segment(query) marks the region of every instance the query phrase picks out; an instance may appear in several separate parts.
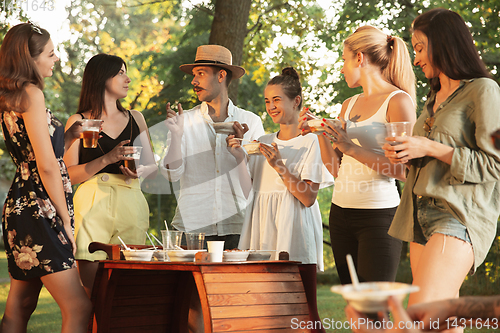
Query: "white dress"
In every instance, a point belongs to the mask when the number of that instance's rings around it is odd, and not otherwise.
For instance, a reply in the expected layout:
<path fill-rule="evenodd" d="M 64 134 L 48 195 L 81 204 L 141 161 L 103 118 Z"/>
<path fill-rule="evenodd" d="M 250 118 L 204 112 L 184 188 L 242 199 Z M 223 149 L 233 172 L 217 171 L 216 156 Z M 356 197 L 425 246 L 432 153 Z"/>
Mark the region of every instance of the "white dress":
<path fill-rule="evenodd" d="M 250 155 L 248 165 L 253 183 L 254 197 L 252 203 L 248 206 L 239 245 L 239 249 L 272 250 L 278 250 L 275 260 L 280 251 L 287 251 L 290 255 L 290 260 L 299 261 L 304 264 L 317 264 L 318 270 L 323 271 L 323 239 L 322 220 L 317 200 L 311 207 L 306 207 L 288 191 L 279 175 L 269 164 L 264 156 L 260 155 Z M 309 180 L 315 183 L 322 183 L 324 175 L 332 184 L 334 179 L 325 175 L 318 141 L 316 135 L 310 134 L 284 141 L 277 138 L 277 132 L 260 137 L 259 141 L 266 143 L 276 143 L 284 163 L 292 174 L 303 180 Z"/>

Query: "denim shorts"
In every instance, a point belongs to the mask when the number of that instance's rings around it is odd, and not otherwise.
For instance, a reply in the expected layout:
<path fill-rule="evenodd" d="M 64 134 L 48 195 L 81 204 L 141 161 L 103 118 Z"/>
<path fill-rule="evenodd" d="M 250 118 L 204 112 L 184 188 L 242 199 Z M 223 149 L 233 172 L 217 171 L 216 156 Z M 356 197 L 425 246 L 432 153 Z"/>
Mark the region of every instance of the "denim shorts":
<path fill-rule="evenodd" d="M 424 246 L 433 234 L 438 233 L 454 237 L 471 244 L 471 241 L 466 227 L 449 212 L 442 201 L 443 200 L 430 197 L 418 196 L 414 196 L 414 241 Z"/>

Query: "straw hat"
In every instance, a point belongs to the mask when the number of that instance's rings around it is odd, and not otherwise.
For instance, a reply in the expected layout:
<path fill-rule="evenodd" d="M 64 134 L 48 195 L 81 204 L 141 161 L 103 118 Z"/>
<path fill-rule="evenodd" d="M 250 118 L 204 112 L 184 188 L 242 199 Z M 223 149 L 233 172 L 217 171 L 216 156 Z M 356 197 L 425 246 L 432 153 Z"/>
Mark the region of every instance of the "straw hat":
<path fill-rule="evenodd" d="M 215 66 L 230 70 L 232 74 L 233 79 L 237 79 L 241 77 L 245 74 L 245 69 L 239 66 L 232 65 L 232 55 L 230 51 L 226 48 L 222 46 L 218 45 L 202 45 L 197 48 L 195 60 L 194 64 L 185 64 L 178 67 L 185 73 L 193 75 L 192 71 L 194 67 L 199 66 Z"/>

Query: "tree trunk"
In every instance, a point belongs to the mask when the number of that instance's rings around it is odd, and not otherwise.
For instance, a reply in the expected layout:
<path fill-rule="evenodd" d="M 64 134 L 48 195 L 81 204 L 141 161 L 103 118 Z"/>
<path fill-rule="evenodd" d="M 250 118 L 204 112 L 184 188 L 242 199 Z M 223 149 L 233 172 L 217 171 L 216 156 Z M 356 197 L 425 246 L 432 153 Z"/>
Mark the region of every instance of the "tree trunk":
<path fill-rule="evenodd" d="M 229 49 L 232 54 L 232 61 L 233 65 L 241 66 L 243 53 L 244 40 L 247 34 L 247 26 L 252 0 L 215 0 L 215 12 L 209 40 L 209 44 L 214 44 L 221 45 Z M 229 88 L 229 98 L 237 105 L 238 84 L 240 80 L 233 80 Z"/>

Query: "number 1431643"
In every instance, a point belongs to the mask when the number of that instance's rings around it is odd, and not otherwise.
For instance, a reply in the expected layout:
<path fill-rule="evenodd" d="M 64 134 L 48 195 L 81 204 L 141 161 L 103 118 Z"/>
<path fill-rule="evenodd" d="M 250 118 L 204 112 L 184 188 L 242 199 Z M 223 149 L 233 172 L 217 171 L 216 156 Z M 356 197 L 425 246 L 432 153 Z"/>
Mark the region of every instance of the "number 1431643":
<path fill-rule="evenodd" d="M 0 0 L 0 4 L 2 8 L 2 11 L 11 12 L 15 12 L 21 10 L 28 12 L 31 11 L 53 11 L 55 8 L 55 0 Z"/>

